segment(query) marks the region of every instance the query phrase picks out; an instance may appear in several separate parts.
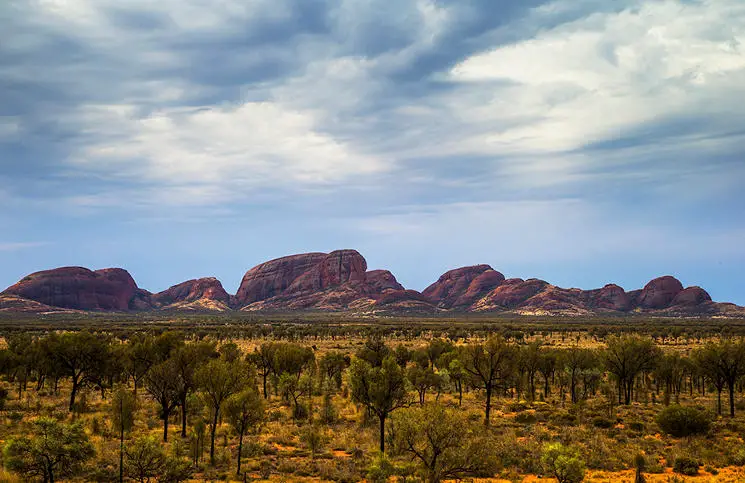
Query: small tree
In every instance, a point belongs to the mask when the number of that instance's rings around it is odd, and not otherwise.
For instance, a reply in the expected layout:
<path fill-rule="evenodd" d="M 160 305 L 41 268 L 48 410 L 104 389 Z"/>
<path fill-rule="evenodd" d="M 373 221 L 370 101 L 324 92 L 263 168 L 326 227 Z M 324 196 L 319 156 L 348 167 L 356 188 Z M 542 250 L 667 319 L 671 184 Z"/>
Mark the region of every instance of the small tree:
<path fill-rule="evenodd" d="M 381 453 L 385 452 L 385 421 L 393 411 L 408 405 L 408 397 L 406 389 L 406 383 L 402 369 L 396 362 L 393 356 L 387 356 L 382 362 L 381 367 L 373 367 L 370 363 L 358 358 L 353 359 L 349 371 L 352 400 L 363 405 L 379 419 L 380 434 L 379 445 Z"/>
<path fill-rule="evenodd" d="M 222 405 L 232 395 L 240 392 L 245 388 L 247 380 L 247 370 L 244 364 L 236 363 L 229 363 L 221 359 L 213 359 L 198 371 L 197 378 L 202 396 L 211 411 L 210 434 L 210 464 L 214 466 L 215 461 L 214 454 L 215 435 L 219 419 L 219 413 Z"/>
<path fill-rule="evenodd" d="M 500 337 L 492 337 L 483 344 L 472 344 L 464 348 L 461 354 L 463 368 L 471 377 L 472 382 L 476 387 L 484 389 L 486 394 L 484 424 L 488 427 L 490 423 L 491 403 L 494 389 L 500 387 L 508 375 L 510 366 L 515 360 L 515 351 Z"/>
<path fill-rule="evenodd" d="M 634 382 L 640 373 L 653 371 L 662 353 L 660 348 L 656 346 L 652 339 L 635 336 L 625 336 L 617 337 L 613 336 L 608 339 L 607 348 L 603 354 L 606 368 L 616 379 L 618 386 L 619 403 L 623 400 L 627 406 L 631 403 L 634 387 Z"/>
<path fill-rule="evenodd" d="M 134 415 L 137 405 L 136 397 L 123 386 L 121 386 L 114 392 L 109 411 L 113 427 L 116 429 L 120 436 L 119 481 L 123 483 L 123 466 L 124 444 L 124 438 L 125 432 L 130 432 L 134 424 Z"/>
<path fill-rule="evenodd" d="M 395 439 L 397 447 L 411 454 L 418 462 L 427 482 L 438 483 L 444 479 L 457 479 L 467 476 L 491 476 L 496 466 L 493 449 L 485 436 L 481 434 L 484 430 L 469 423 L 465 414 L 456 410 L 446 409 L 438 404 L 428 404 L 423 407 L 405 410 L 395 415 Z"/>
<path fill-rule="evenodd" d="M 264 405 L 262 400 L 255 388 L 250 388 L 228 398 L 225 404 L 225 414 L 229 423 L 239 435 L 239 439 L 237 463 L 237 474 L 240 475 L 241 471 L 241 460 L 244 435 L 262 421 L 264 416 Z"/>
<path fill-rule="evenodd" d="M 580 458 L 577 452 L 558 443 L 552 443 L 544 447 L 543 454 L 541 460 L 545 470 L 553 475 L 558 481 L 558 483 L 579 483 L 583 481 L 585 472 L 585 467 L 584 463 Z"/>
<path fill-rule="evenodd" d="M 53 483 L 58 477 L 72 476 L 80 472 L 83 464 L 96 454 L 80 422 L 68 425 L 51 418 L 42 417 L 33 422 L 34 432 L 33 439 L 25 436 L 11 439 L 5 444 L 4 455 L 6 466 L 11 470 L 19 473 L 28 478 L 41 477 L 44 482 Z"/>
<path fill-rule="evenodd" d="M 169 359 L 164 362 L 153 366 L 150 371 L 146 374 L 144 380 L 146 390 L 160 406 L 160 415 L 163 422 L 163 441 L 168 442 L 168 432 L 169 418 L 171 413 L 179 403 L 180 387 L 179 385 L 180 381 L 178 369 L 173 359 Z"/>
<path fill-rule="evenodd" d="M 125 472 L 128 477 L 141 483 L 146 483 L 152 478 L 159 476 L 163 472 L 166 462 L 166 458 L 162 446 L 158 443 L 154 437 L 141 437 L 125 447 Z"/>

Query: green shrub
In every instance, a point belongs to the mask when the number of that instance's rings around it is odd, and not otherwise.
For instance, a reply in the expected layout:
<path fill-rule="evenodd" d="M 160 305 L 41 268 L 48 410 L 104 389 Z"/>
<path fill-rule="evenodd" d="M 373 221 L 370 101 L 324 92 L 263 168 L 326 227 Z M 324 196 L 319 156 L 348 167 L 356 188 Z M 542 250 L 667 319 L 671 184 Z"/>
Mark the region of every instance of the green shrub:
<path fill-rule="evenodd" d="M 536 415 L 532 412 L 520 412 L 515 417 L 515 422 L 522 424 L 535 424 L 537 420 Z"/>
<path fill-rule="evenodd" d="M 593 426 L 597 428 L 606 429 L 610 428 L 614 426 L 614 422 L 607 418 L 600 416 L 596 417 L 592 420 L 592 422 Z"/>
<path fill-rule="evenodd" d="M 688 476 L 693 476 L 698 474 L 699 470 L 699 462 L 692 458 L 686 456 L 682 456 L 675 459 L 673 470 L 678 473 Z"/>
<path fill-rule="evenodd" d="M 711 425 L 711 417 L 706 411 L 702 411 L 691 407 L 686 407 L 678 405 L 673 405 L 661 410 L 657 417 L 657 423 L 663 431 L 675 437 L 683 437 L 707 433 Z"/>
<path fill-rule="evenodd" d="M 541 460 L 545 470 L 553 475 L 558 481 L 558 483 L 579 483 L 583 481 L 585 472 L 585 463 L 580 459 L 577 451 L 564 446 L 559 443 L 552 443 L 545 446 Z"/>

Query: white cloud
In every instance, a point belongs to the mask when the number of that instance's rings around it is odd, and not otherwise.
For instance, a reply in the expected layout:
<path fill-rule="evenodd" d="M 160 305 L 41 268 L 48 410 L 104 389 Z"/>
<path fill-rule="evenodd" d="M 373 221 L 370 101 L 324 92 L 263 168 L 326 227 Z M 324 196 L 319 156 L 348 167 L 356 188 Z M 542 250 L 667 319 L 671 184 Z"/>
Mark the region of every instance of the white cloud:
<path fill-rule="evenodd" d="M 729 0 L 682 5 L 678 1 L 645 2 L 637 9 L 614 13 L 598 13 L 541 33 L 532 39 L 472 56 L 452 69 L 450 78 L 477 92 L 488 91 L 493 81 L 511 81 L 513 86 L 496 91 L 488 103 L 461 105 L 465 112 L 475 107 L 479 121 L 484 122 L 491 112 L 491 121 L 498 121 L 511 113 L 536 114 L 543 118 L 538 122 L 473 137 L 465 144 L 475 149 L 490 152 L 550 152 L 573 149 L 593 141 L 611 138 L 639 125 L 671 116 L 732 114 L 732 99 L 745 98 L 745 50 L 740 46 L 745 39 L 745 3 Z M 453 98 L 452 105 L 455 110 L 459 99 Z"/>
<path fill-rule="evenodd" d="M 221 189 L 248 189 L 266 187 L 289 188 L 338 182 L 356 176 L 375 173 L 385 169 L 385 163 L 376 157 L 358 153 L 348 145 L 316 129 L 316 122 L 312 112 L 293 111 L 273 102 L 248 102 L 236 106 L 166 109 L 141 117 L 136 106 L 122 105 L 88 106 L 81 111 L 79 119 L 87 134 L 86 142 L 71 156 L 70 161 L 79 167 L 94 171 L 98 170 L 141 181 L 162 183 L 167 189 L 166 194 L 158 197 L 165 200 L 176 198 L 191 202 L 220 200 Z"/>

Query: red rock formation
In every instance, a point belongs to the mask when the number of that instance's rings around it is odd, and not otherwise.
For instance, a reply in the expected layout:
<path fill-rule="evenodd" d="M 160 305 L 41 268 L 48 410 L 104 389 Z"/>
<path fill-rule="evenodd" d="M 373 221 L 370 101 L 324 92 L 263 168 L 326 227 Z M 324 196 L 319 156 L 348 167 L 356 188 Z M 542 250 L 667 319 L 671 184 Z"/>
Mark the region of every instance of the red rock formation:
<path fill-rule="evenodd" d="M 642 290 L 638 298 L 637 305 L 643 309 L 663 309 L 669 307 L 675 296 L 683 290 L 682 283 L 672 276 L 663 276 L 650 281 Z"/>
<path fill-rule="evenodd" d="M 293 281 L 283 293 L 292 294 L 320 291 L 343 284 L 347 282 L 364 281 L 366 276 L 367 264 L 365 259 L 355 250 L 339 250 L 329 254 L 316 265 L 302 274 Z"/>
<path fill-rule="evenodd" d="M 366 273 L 364 286 L 367 288 L 370 294 L 381 294 L 388 290 L 404 290 L 404 287 L 399 283 L 391 272 L 387 270 L 373 270 Z"/>
<path fill-rule="evenodd" d="M 694 285 L 693 287 L 689 287 L 679 292 L 672 300 L 671 305 L 676 306 L 695 306 L 704 304 L 712 301 L 710 296 L 703 288 Z"/>
<path fill-rule="evenodd" d="M 243 306 L 280 295 L 299 277 L 325 259 L 327 255 L 322 253 L 311 253 L 288 256 L 263 263 L 249 270 L 244 276 L 235 298 L 237 304 Z"/>
<path fill-rule="evenodd" d="M 625 312 L 631 309 L 632 305 L 631 299 L 621 286 L 613 284 L 607 284 L 602 288 L 586 292 L 587 296 L 587 307 L 593 309 L 600 309 Z"/>
<path fill-rule="evenodd" d="M 517 307 L 549 286 L 547 282 L 536 279 L 523 280 L 518 278 L 516 279 L 510 279 L 506 280 L 484 297 L 483 301 L 488 306 L 492 306 L 506 308 L 513 308 Z"/>
<path fill-rule="evenodd" d="M 229 305 L 231 296 L 224 289 L 220 281 L 215 278 L 201 278 L 187 281 L 171 287 L 165 291 L 152 295 L 153 304 L 158 307 L 168 306 L 173 304 L 190 303 L 202 300 L 209 300 L 221 302 Z"/>
<path fill-rule="evenodd" d="M 144 297 L 127 271 L 118 268 L 99 270 L 94 272 L 81 267 L 64 267 L 57 269 L 39 272 L 29 275 L 14 285 L 10 287 L 3 293 L 17 296 L 38 302 L 45 305 L 80 310 L 105 310 L 124 311 L 134 308 L 131 304 L 137 296 Z"/>
<path fill-rule="evenodd" d="M 499 272 L 494 270 L 488 265 L 475 265 L 477 266 L 463 267 L 449 271 L 444 274 L 434 283 L 425 289 L 422 293 L 428 300 L 439 307 L 446 308 L 468 308 L 476 301 L 501 284 L 506 278 Z"/>

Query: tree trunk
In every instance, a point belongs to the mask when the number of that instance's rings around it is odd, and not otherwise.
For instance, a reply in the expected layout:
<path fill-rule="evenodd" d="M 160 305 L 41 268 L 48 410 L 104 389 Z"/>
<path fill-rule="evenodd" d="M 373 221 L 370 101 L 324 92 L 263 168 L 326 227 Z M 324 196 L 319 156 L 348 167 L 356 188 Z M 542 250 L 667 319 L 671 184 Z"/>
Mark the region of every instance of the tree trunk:
<path fill-rule="evenodd" d="M 489 427 L 490 423 L 491 401 L 492 389 L 491 385 L 486 385 L 486 398 L 485 415 L 485 419 L 484 423 L 486 427 Z"/>
<path fill-rule="evenodd" d="M 77 378 L 73 377 L 72 383 L 72 387 L 69 405 L 69 411 L 72 412 L 74 408 L 76 395 L 78 388 L 78 383 Z"/>
<path fill-rule="evenodd" d="M 379 418 L 380 428 L 380 432 L 379 447 L 381 454 L 384 454 L 385 450 L 385 415 L 380 415 Z"/>
<path fill-rule="evenodd" d="M 168 441 L 168 431 L 169 419 L 170 411 L 169 411 L 165 409 L 163 411 L 163 421 L 164 425 L 163 432 L 163 441 L 166 442 Z"/>
<path fill-rule="evenodd" d="M 264 399 L 268 399 L 267 384 L 267 379 L 268 375 L 269 374 L 265 373 L 263 375 L 263 393 Z"/>
<path fill-rule="evenodd" d="M 215 445 L 215 441 L 216 427 L 218 423 L 218 408 L 215 408 L 214 418 L 211 430 L 211 434 L 210 457 L 210 465 L 214 467 L 215 461 L 214 453 Z"/>
<path fill-rule="evenodd" d="M 237 475 L 240 475 L 241 471 L 241 466 L 242 448 L 244 432 L 240 430 L 239 437 L 238 453 L 237 470 Z"/>
<path fill-rule="evenodd" d="M 722 414 L 721 393 L 722 392 L 721 389 L 717 388 L 717 413 L 720 417 Z"/>

